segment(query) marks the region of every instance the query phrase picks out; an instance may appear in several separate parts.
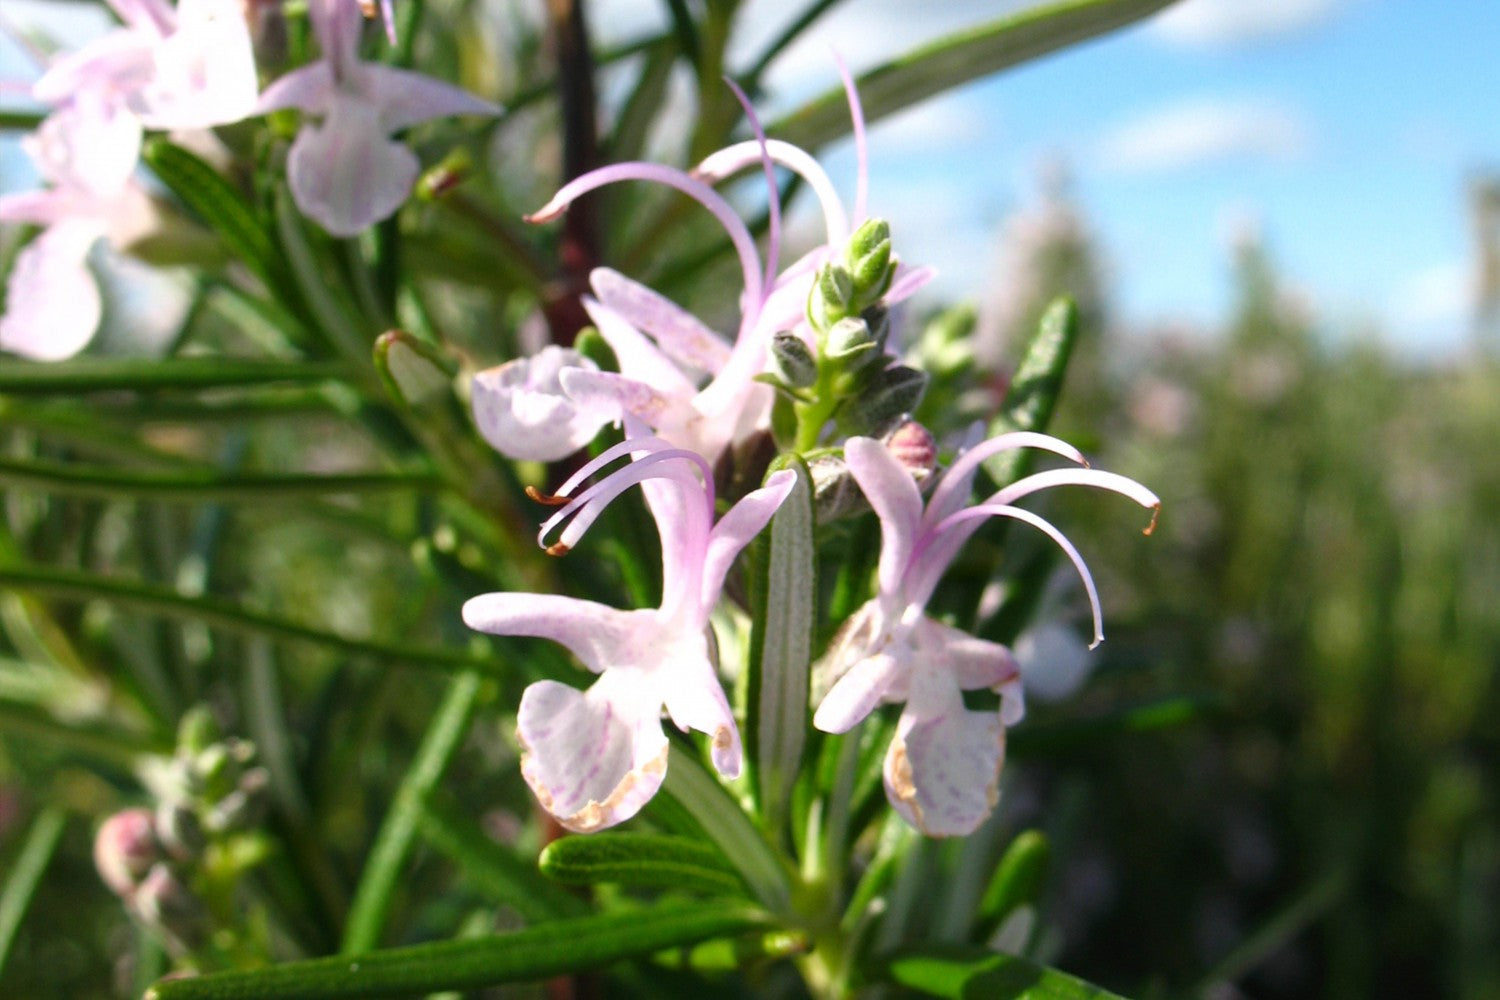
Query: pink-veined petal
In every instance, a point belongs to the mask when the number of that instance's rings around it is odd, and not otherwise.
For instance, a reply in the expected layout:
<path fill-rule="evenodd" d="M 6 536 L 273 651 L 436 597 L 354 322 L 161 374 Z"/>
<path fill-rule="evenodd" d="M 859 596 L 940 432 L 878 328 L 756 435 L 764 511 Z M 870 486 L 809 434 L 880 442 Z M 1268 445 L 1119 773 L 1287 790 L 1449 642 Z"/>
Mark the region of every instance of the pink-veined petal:
<path fill-rule="evenodd" d="M 569 349 L 549 345 L 530 358 L 520 359 L 475 374 L 471 388 L 471 404 L 476 426 L 491 445 L 509 458 L 552 462 L 575 452 L 593 439 L 602 427 L 616 417 L 615 411 L 580 403 L 566 393 L 559 378 L 563 369 L 598 370 L 592 361 Z"/>
<path fill-rule="evenodd" d="M 289 151 L 287 166 L 288 181 L 297 207 L 333 235 L 347 238 L 392 215 L 405 202 L 420 171 L 419 160 L 407 147 L 386 137 L 379 124 L 377 107 L 336 95 L 322 124 L 305 123 Z"/>
<path fill-rule="evenodd" d="M 46 118 L 35 132 L 23 140 L 23 146 L 43 177 L 61 189 L 77 193 L 81 199 L 108 199 L 117 195 L 125 188 L 137 164 L 142 144 L 142 128 L 139 119 L 118 104 L 86 92 L 62 106 Z"/>
<path fill-rule="evenodd" d="M 998 713 L 967 711 L 951 678 L 928 671 L 918 671 L 912 682 L 911 699 L 904 710 L 884 762 L 883 777 L 889 801 L 906 820 L 930 837 L 961 836 L 972 832 L 991 814 L 998 799 L 998 782 L 1004 758 L 1005 730 Z"/>
<path fill-rule="evenodd" d="M 717 771 L 727 778 L 739 776 L 742 762 L 741 739 L 725 694 L 707 657 L 705 640 L 700 632 L 696 637 L 697 651 L 691 656 L 685 645 L 672 648 L 667 654 L 672 657 L 671 662 L 663 662 L 657 671 L 659 688 L 663 695 L 668 713 L 679 729 L 703 732 L 710 737 L 711 758 Z"/>
<path fill-rule="evenodd" d="M 307 0 L 308 15 L 323 52 L 323 61 L 329 65 L 336 80 L 343 81 L 351 78 L 359 69 L 358 51 L 364 20 L 360 5 L 344 0 Z"/>
<path fill-rule="evenodd" d="M 295 70 L 277 79 L 262 92 L 253 113 L 260 114 L 291 108 L 296 108 L 315 114 L 326 113 L 333 100 L 335 84 L 330 63 L 321 60 Z"/>
<path fill-rule="evenodd" d="M 63 104 L 84 94 L 90 94 L 116 101 L 131 90 L 149 83 L 153 70 L 153 52 L 161 37 L 152 30 L 120 29 L 108 33 L 76 50 L 53 61 L 44 74 L 32 84 L 31 93 L 35 99 L 49 105 Z"/>
<path fill-rule="evenodd" d="M 922 515 L 922 500 L 913 476 L 890 454 L 882 443 L 871 438 L 853 437 L 845 442 L 845 458 L 849 469 L 879 518 L 882 532 L 882 547 L 878 571 L 879 586 L 883 593 L 891 594 L 897 591 L 911 559 L 916 540 L 916 531 Z"/>
<path fill-rule="evenodd" d="M 558 595 L 498 592 L 474 597 L 465 602 L 462 609 L 463 619 L 467 627 L 492 634 L 546 638 L 563 645 L 589 670 L 598 673 L 610 668 L 636 664 L 650 655 L 649 644 L 660 626 L 655 611 L 624 611 L 593 602 Z"/>
<path fill-rule="evenodd" d="M 918 651 L 919 660 L 931 669 L 941 669 L 947 672 L 961 690 L 996 689 L 1019 678 L 1019 668 L 1010 651 L 1004 645 L 977 638 L 965 632 L 924 615 L 914 624 L 912 640 Z"/>
<path fill-rule="evenodd" d="M 359 83 L 366 99 L 379 108 L 381 125 L 389 134 L 435 118 L 457 115 L 499 116 L 503 109 L 460 88 L 421 73 L 369 63 L 363 63 L 358 66 Z"/>
<path fill-rule="evenodd" d="M 0 196 L 0 222 L 21 222 L 44 226 L 50 226 L 60 222 L 77 212 L 78 200 L 68 192 L 58 189 L 39 189 Z"/>
<path fill-rule="evenodd" d="M 0 317 L 0 348 L 39 361 L 59 361 L 81 352 L 95 334 L 102 312 L 100 290 L 86 262 L 90 248 L 102 233 L 98 224 L 87 220 L 61 222 L 45 230 L 18 253 L 8 280 L 4 315 Z"/>
<path fill-rule="evenodd" d="M 620 671 L 610 671 L 585 692 L 549 680 L 530 685 L 523 694 L 517 717 L 517 736 L 523 751 L 521 771 L 542 806 L 566 828 L 583 834 L 612 826 L 632 817 L 655 794 L 665 775 L 669 747 L 659 721 L 660 699 L 639 678 Z"/>
<path fill-rule="evenodd" d="M 739 553 L 762 530 L 782 504 L 795 484 L 797 474 L 788 468 L 772 473 L 764 486 L 747 494 L 722 516 L 710 534 L 706 550 L 702 555 L 700 606 L 705 617 L 717 601 L 729 568 Z"/>
<path fill-rule="evenodd" d="M 717 373 L 727 361 L 731 349 L 720 336 L 683 308 L 651 289 L 611 269 L 601 267 L 591 271 L 590 282 L 599 302 L 631 325 L 652 336 L 662 351 L 680 364 L 708 373 Z"/>
<path fill-rule="evenodd" d="M 884 700 L 898 700 L 892 697 L 898 687 L 905 689 L 906 666 L 887 653 L 877 653 L 860 659 L 839 678 L 818 706 L 813 718 L 813 725 L 821 731 L 838 734 L 846 732 L 865 718 Z"/>
<path fill-rule="evenodd" d="M 622 375 L 649 386 L 665 397 L 688 401 L 698 389 L 662 351 L 628 321 L 608 307 L 588 296 L 583 296 L 581 300 L 587 313 L 615 354 Z"/>

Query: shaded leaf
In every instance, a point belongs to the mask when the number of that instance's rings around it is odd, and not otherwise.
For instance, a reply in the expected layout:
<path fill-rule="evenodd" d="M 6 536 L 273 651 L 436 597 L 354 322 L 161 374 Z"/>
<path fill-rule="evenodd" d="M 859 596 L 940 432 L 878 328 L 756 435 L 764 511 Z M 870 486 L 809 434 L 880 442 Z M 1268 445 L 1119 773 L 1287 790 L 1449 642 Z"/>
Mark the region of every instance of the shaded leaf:
<path fill-rule="evenodd" d="M 746 889 L 737 872 L 718 851 L 702 843 L 683 837 L 628 833 L 609 833 L 590 836 L 565 837 L 548 844 L 537 861 L 541 872 L 554 880 L 572 885 L 587 885 L 603 882 L 639 887 L 672 888 L 716 895 L 745 895 Z"/>
<path fill-rule="evenodd" d="M 915 990 L 923 995 L 962 1000 L 1120 1000 L 1119 996 L 1060 971 L 1038 965 L 1018 957 L 972 948 L 905 950 L 884 961 L 880 978 Z"/>

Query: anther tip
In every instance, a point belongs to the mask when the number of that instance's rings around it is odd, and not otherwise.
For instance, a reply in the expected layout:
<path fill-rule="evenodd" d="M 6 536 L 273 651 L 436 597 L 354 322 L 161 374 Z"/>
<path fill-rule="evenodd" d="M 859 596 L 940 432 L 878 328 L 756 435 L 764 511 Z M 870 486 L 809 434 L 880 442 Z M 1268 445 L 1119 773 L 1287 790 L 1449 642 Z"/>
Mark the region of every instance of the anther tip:
<path fill-rule="evenodd" d="M 527 496 L 534 501 L 549 506 L 561 506 L 570 502 L 567 497 L 543 493 L 530 485 L 523 487 Z"/>
<path fill-rule="evenodd" d="M 1162 505 L 1158 503 L 1152 506 L 1152 514 L 1150 522 L 1147 527 L 1143 530 L 1143 534 L 1150 537 L 1156 529 Z"/>
<path fill-rule="evenodd" d="M 570 550 L 570 546 L 562 542 L 558 542 L 546 547 L 545 551 L 549 556 L 559 557 L 567 554 Z"/>

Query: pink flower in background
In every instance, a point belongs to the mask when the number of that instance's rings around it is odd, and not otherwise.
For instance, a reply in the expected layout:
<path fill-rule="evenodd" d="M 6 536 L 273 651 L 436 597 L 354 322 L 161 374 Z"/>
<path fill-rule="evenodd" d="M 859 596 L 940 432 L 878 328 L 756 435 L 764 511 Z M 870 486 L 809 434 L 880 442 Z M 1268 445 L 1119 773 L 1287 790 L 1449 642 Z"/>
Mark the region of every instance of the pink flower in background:
<path fill-rule="evenodd" d="M 965 453 L 939 479 L 925 508 L 912 474 L 877 440 L 855 437 L 845 443 L 847 466 L 880 519 L 882 538 L 877 595 L 854 613 L 825 659 L 824 668 L 836 678 L 815 712 L 814 725 L 825 732 L 846 733 L 882 702 L 905 702 L 884 766 L 884 782 L 890 802 L 909 822 L 931 836 L 969 834 L 988 816 L 997 800 L 1006 726 L 1018 722 L 1023 712 L 1018 668 L 1006 647 L 976 638 L 927 616 L 924 609 L 943 573 L 981 523 L 992 516 L 1009 517 L 1035 526 L 1059 544 L 1082 576 L 1094 616 L 1095 644 L 1103 638 L 1099 604 L 1093 581 L 1078 552 L 1052 524 L 1012 503 L 1034 492 L 1060 485 L 1085 485 L 1120 493 L 1155 511 L 1161 503 L 1151 491 L 1126 477 L 1089 468 L 1052 470 L 1021 478 L 978 505 L 966 506 L 979 463 L 999 451 L 1022 447 L 1042 448 L 1085 465 L 1082 455 L 1065 442 L 1042 434 L 1019 432 L 991 438 Z M 1000 713 L 970 711 L 963 706 L 962 691 L 989 688 L 1003 696 Z"/>
<path fill-rule="evenodd" d="M 390 137 L 396 132 L 431 119 L 459 114 L 498 115 L 502 109 L 461 89 L 419 73 L 361 61 L 357 55 L 363 19 L 359 5 L 345 0 L 309 0 L 309 11 L 324 57 L 281 78 L 266 89 L 257 107 L 258 113 L 296 107 L 319 119 L 304 124 L 290 150 L 287 163 L 288 182 L 297 207 L 335 236 L 351 236 L 394 213 L 407 199 L 420 171 L 420 162 L 410 149 Z"/>
<path fill-rule="evenodd" d="M 663 705 L 677 727 L 710 735 L 714 767 L 724 776 L 736 777 L 741 767 L 741 741 L 726 697 L 717 678 L 707 624 L 734 558 L 766 524 L 792 488 L 796 475 L 787 469 L 772 475 L 763 487 L 747 494 L 715 523 L 711 469 L 702 457 L 655 437 L 634 435 L 584 466 L 558 490 L 564 498 L 601 468 L 629 454 L 634 461 L 579 493 L 543 525 L 541 537 L 568 521 L 549 551 L 560 555 L 572 547 L 611 500 L 633 485 L 640 484 L 659 531 L 663 563 L 663 596 L 658 609 L 624 610 L 566 596 L 493 592 L 466 602 L 462 617 L 471 628 L 495 634 L 543 637 L 562 644 L 599 678 L 585 691 L 554 681 L 539 681 L 526 688 L 518 713 L 517 735 L 523 749 L 522 772 L 541 804 L 567 829 L 589 833 L 631 818 L 656 792 L 666 774 L 668 743 L 659 721 Z"/>
<path fill-rule="evenodd" d="M 43 227 L 42 232 L 18 253 L 7 283 L 5 313 L 0 318 L 0 348 L 37 360 L 52 361 L 72 357 L 92 340 L 102 313 L 101 294 L 86 261 L 92 247 L 102 236 L 124 245 L 149 228 L 152 211 L 147 195 L 131 178 L 141 147 L 141 123 L 130 111 L 92 91 L 83 91 L 48 117 L 22 144 L 49 187 L 0 197 L 0 222 L 23 222 Z"/>
<path fill-rule="evenodd" d="M 32 88 L 35 98 L 56 105 L 85 90 L 118 101 L 150 129 L 203 128 L 237 121 L 253 113 L 257 97 L 257 80 L 250 35 L 240 0 L 181 0 L 175 9 L 162 0 L 108 0 L 125 25 L 55 62 Z"/>

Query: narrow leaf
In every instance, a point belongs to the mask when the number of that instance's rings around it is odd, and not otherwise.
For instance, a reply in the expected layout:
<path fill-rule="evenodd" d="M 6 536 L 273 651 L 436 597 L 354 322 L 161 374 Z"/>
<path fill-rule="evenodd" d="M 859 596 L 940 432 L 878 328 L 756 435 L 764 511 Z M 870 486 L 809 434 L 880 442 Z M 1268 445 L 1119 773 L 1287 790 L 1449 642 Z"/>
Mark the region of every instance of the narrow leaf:
<path fill-rule="evenodd" d="M 359 882 L 344 931 L 341 952 L 346 955 L 363 953 L 377 946 L 400 874 L 412 850 L 423 798 L 436 786 L 467 732 L 481 685 L 480 675 L 470 670 L 454 677 L 419 746 L 415 758 L 405 774 L 373 844 Z"/>
<path fill-rule="evenodd" d="M 241 194 L 211 166 L 193 153 L 162 138 L 154 138 L 145 145 L 141 157 L 164 184 L 225 241 L 227 246 L 271 289 L 278 288 L 281 276 L 280 265 L 272 237 Z"/>
<path fill-rule="evenodd" d="M 497 665 L 482 657 L 444 647 L 427 647 L 348 637 L 204 596 L 188 597 L 159 585 L 71 571 L 11 565 L 0 568 L 0 587 L 11 588 L 39 596 L 77 601 L 104 600 L 122 607 L 173 619 L 198 622 L 238 634 L 309 643 L 351 656 L 365 656 L 418 666 L 446 669 L 467 668 L 494 671 Z"/>
<path fill-rule="evenodd" d="M 980 997 L 990 1000 L 1122 1000 L 1119 996 L 1060 971 L 1037 965 L 1019 957 L 972 948 L 952 948 L 901 952 L 884 963 L 880 978 L 916 990 L 922 995 L 963 1000 Z"/>
<path fill-rule="evenodd" d="M 33 822 L 18 856 L 14 860 L 0 892 L 0 972 L 3 972 L 11 944 L 43 874 L 56 849 L 64 828 L 66 815 L 62 809 L 54 806 L 44 809 Z"/>
<path fill-rule="evenodd" d="M 325 958 L 262 969 L 159 982 L 146 993 L 146 1000 L 312 1000 L 421 994 L 442 990 L 470 990 L 508 982 L 529 981 L 600 966 L 714 938 L 741 934 L 767 925 L 765 916 L 748 907 L 726 905 L 722 900 L 710 903 L 671 904 L 551 923 L 505 935 L 449 941 L 370 953 L 362 956 Z"/>
<path fill-rule="evenodd" d="M 339 377 L 345 369 L 325 363 L 216 356 L 168 358 L 129 358 L 83 357 L 41 364 L 10 360 L 0 362 L 0 393 L 23 395 L 69 394 L 125 390 L 193 390 L 239 386 L 316 383 Z"/>
<path fill-rule="evenodd" d="M 541 872 L 553 880 L 572 885 L 588 885 L 604 882 L 636 887 L 673 888 L 715 895 L 745 895 L 746 889 L 737 872 L 718 851 L 702 843 L 687 838 L 652 834 L 612 833 L 593 836 L 566 837 L 553 842 L 543 850 L 538 863 Z"/>
<path fill-rule="evenodd" d="M 980 902 L 976 919 L 979 939 L 987 939 L 994 931 L 1018 906 L 1036 901 L 1047 871 L 1050 849 L 1046 836 L 1037 830 L 1026 830 L 1017 835 L 1010 843 L 995 870 Z"/>
<path fill-rule="evenodd" d="M 787 913 L 790 907 L 791 877 L 785 865 L 727 790 L 707 772 L 700 763 L 673 743 L 663 790 L 685 808 L 737 869 L 757 899 L 774 913 Z"/>
<path fill-rule="evenodd" d="M 753 710 L 747 723 L 748 741 L 755 751 L 755 770 L 762 812 L 769 830 L 779 829 L 800 771 L 808 724 L 809 676 L 817 594 L 815 572 L 814 512 L 810 472 L 800 458 L 793 459 L 797 482 L 773 518 L 770 531 L 769 552 L 756 591 L 757 608 L 753 619 L 748 699 Z"/>
<path fill-rule="evenodd" d="M 989 432 L 992 436 L 1012 431 L 1044 431 L 1049 423 L 1062 387 L 1064 375 L 1078 331 L 1078 310 L 1070 298 L 1058 298 L 1047 308 L 1013 378 L 1000 412 L 990 424 Z M 1012 449 L 994 456 L 985 463 L 985 471 L 998 485 L 1012 482 L 1023 474 L 1033 453 L 1031 449 Z"/>
<path fill-rule="evenodd" d="M 376 492 L 414 489 L 432 491 L 442 488 L 441 480 L 433 474 L 420 472 L 379 472 L 319 475 L 228 473 L 212 468 L 182 468 L 165 471 L 134 470 L 38 460 L 0 459 L 0 483 L 43 490 L 50 493 L 108 498 L 132 497 L 200 503 L 238 501 L 260 503 L 282 499 L 301 499 L 311 496 Z"/>
<path fill-rule="evenodd" d="M 945 36 L 862 74 L 857 81 L 866 118 L 871 123 L 951 88 L 1000 71 L 1144 18 L 1170 4 L 1174 0 L 1060 0 Z M 851 130 L 844 91 L 835 87 L 769 127 L 768 132 L 794 144 L 811 148 L 836 140 Z"/>

